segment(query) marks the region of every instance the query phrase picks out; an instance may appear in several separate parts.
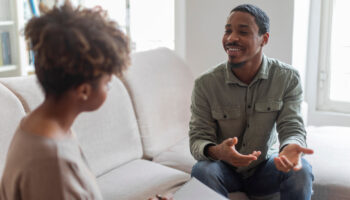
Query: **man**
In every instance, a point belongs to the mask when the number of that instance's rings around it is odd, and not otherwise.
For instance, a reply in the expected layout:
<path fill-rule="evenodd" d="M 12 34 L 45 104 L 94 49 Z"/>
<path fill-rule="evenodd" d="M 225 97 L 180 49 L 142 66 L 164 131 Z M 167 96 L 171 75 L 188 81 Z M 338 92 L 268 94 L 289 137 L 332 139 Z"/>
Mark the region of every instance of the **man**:
<path fill-rule="evenodd" d="M 281 199 L 311 199 L 313 177 L 311 167 L 305 159 L 301 158 L 302 154 L 312 154 L 313 150 L 306 148 L 306 135 L 300 110 L 302 99 L 302 89 L 298 72 L 290 66 L 277 60 L 269 58 L 263 55 L 262 50 L 269 40 L 269 18 L 261 9 L 254 6 L 245 4 L 237 7 L 232 10 L 225 26 L 225 31 L 222 42 L 224 49 L 228 56 L 228 61 L 208 71 L 196 80 L 192 96 L 190 131 L 190 146 L 192 154 L 198 161 L 192 170 L 192 175 L 222 195 L 227 196 L 229 192 L 244 191 L 250 196 L 264 196 L 280 192 Z M 277 143 L 277 131 L 278 133 L 279 147 Z"/>

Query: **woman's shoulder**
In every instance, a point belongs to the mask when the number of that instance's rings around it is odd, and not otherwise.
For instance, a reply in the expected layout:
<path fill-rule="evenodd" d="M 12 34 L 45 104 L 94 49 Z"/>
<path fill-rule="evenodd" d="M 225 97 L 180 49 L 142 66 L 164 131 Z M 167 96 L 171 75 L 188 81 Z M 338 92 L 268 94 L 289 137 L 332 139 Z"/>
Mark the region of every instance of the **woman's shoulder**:
<path fill-rule="evenodd" d="M 74 137 L 69 137 L 57 139 L 43 136 L 39 134 L 32 133 L 22 127 L 22 122 L 18 127 L 15 133 L 9 148 L 7 158 L 7 164 L 17 166 L 21 166 L 24 168 L 30 169 L 44 167 L 41 165 L 48 165 L 45 163 L 57 164 L 60 162 L 75 162 L 76 157 L 80 155 L 79 145 Z M 28 168 L 26 167 L 31 166 Z"/>

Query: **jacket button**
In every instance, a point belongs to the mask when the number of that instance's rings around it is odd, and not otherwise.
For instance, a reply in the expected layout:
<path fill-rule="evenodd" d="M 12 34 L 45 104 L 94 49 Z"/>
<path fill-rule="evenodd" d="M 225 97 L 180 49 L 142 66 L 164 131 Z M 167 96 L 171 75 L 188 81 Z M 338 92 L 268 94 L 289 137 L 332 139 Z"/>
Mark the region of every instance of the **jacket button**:
<path fill-rule="evenodd" d="M 251 105 L 248 105 L 249 110 L 251 107 Z"/>
<path fill-rule="evenodd" d="M 225 115 L 222 117 L 227 118 L 227 116 Z"/>
<path fill-rule="evenodd" d="M 269 107 L 266 109 L 269 111 L 272 109 Z"/>

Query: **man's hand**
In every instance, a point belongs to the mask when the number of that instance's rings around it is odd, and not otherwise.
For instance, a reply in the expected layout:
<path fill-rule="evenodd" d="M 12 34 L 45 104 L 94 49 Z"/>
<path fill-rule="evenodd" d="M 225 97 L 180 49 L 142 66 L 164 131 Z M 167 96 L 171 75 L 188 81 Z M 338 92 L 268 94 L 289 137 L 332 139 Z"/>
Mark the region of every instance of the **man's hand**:
<path fill-rule="evenodd" d="M 302 153 L 307 154 L 313 154 L 313 150 L 312 149 L 304 148 L 297 144 L 287 144 L 289 145 L 285 146 L 281 152 L 278 157 L 274 158 L 274 162 L 276 166 L 277 169 L 283 172 L 287 172 L 291 170 L 292 168 L 295 172 L 296 171 L 300 170 L 302 167 L 301 159 L 301 155 Z"/>
<path fill-rule="evenodd" d="M 248 166 L 252 161 L 257 160 L 261 153 L 260 151 L 255 151 L 248 155 L 244 155 L 239 153 L 235 148 L 235 146 L 238 142 L 237 136 L 233 138 L 231 138 L 227 139 L 220 144 L 215 146 L 212 146 L 208 148 L 208 155 L 213 158 L 216 159 L 225 161 L 230 164 L 236 167 Z"/>

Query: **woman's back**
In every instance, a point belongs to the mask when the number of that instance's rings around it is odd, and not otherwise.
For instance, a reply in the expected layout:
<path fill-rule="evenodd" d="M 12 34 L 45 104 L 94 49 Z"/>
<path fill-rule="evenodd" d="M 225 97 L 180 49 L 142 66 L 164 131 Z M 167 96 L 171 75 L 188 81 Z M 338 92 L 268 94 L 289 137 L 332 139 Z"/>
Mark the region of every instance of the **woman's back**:
<path fill-rule="evenodd" d="M 83 156 L 77 140 L 73 136 L 60 139 L 52 139 L 23 131 L 20 124 L 15 134 L 9 149 L 5 168 L 1 182 L 7 183 L 1 185 L 1 199 L 52 199 L 53 196 L 56 199 L 102 199 L 100 192 L 96 183 L 95 177 L 91 173 Z"/>

